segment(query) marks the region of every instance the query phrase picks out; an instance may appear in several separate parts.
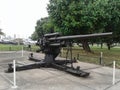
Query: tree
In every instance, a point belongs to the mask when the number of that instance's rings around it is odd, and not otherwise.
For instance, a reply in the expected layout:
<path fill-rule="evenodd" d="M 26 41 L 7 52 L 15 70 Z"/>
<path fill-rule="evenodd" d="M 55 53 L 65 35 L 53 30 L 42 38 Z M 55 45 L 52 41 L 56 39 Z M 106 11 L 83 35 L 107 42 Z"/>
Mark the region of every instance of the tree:
<path fill-rule="evenodd" d="M 3 34 L 2 29 L 0 29 L 0 38 L 1 40 L 1 35 L 4 35 L 4 32 Z"/>
<path fill-rule="evenodd" d="M 3 34 L 2 29 L 0 29 L 0 35 L 4 35 L 4 32 Z"/>
<path fill-rule="evenodd" d="M 97 15 L 97 19 L 95 24 L 94 24 L 96 29 L 102 30 L 102 32 L 113 32 L 113 37 L 112 37 L 108 39 L 104 39 L 103 41 L 107 42 L 108 49 L 110 50 L 110 48 L 111 44 L 115 42 L 119 42 L 120 38 L 119 40 L 120 36 L 120 29 L 119 31 L 120 27 L 120 0 L 104 0 L 100 1 L 98 0 L 97 3 L 97 7 L 99 7 L 95 9 L 99 9 L 99 13 L 97 14 L 95 15 Z"/>
<path fill-rule="evenodd" d="M 75 1 L 71 0 L 50 0 L 50 4 L 48 6 L 48 12 L 54 24 L 62 34 L 66 35 L 79 34 L 86 34 L 94 32 L 92 31 L 93 27 L 94 17 L 92 17 L 91 11 L 90 7 L 93 0 L 73 0 Z M 83 45 L 83 49 L 85 49 L 85 50 L 90 52 L 91 51 L 89 47 L 88 42 L 87 40 L 81 40 L 81 41 Z"/>
<path fill-rule="evenodd" d="M 114 33 L 113 37 L 110 38 L 106 40 L 107 39 L 98 39 L 91 42 L 98 41 L 103 42 L 107 42 L 108 47 L 110 50 L 110 46 L 114 40 L 114 42 L 120 42 L 120 4 L 120 0 L 50 0 L 50 2 L 47 9 L 49 14 L 49 17 L 38 20 L 37 23 L 35 31 L 33 35 L 33 36 L 37 36 L 39 37 L 44 33 L 57 31 L 62 33 L 64 35 L 82 34 L 86 34 L 104 32 L 112 32 Z M 88 40 L 79 40 L 83 45 L 83 49 L 90 52 L 91 51 L 89 47 Z"/>
<path fill-rule="evenodd" d="M 91 33 L 106 32 L 114 32 L 115 38 L 117 40 L 116 38 L 120 38 L 120 18 L 120 0 L 50 0 L 50 4 L 48 6 L 48 12 L 53 23 L 57 28 L 59 31 L 66 35 L 77 34 L 87 34 Z M 86 51 L 90 51 L 90 49 L 88 45 L 88 41 L 86 40 L 82 40 L 81 42 L 83 43 L 83 47 Z M 113 38 L 111 39 L 109 39 L 107 43 L 108 43 L 112 42 L 110 40 L 114 41 L 113 40 Z M 109 43 L 108 45 L 110 45 Z"/>
<path fill-rule="evenodd" d="M 38 35 L 36 31 L 34 31 L 30 38 L 33 40 L 37 40 L 38 39 Z"/>
<path fill-rule="evenodd" d="M 44 34 L 54 32 L 54 27 L 49 18 L 50 17 L 44 17 L 46 18 L 41 18 L 41 19 L 37 21 L 36 25 L 35 30 L 31 36 L 31 39 L 36 40 L 44 35 Z"/>

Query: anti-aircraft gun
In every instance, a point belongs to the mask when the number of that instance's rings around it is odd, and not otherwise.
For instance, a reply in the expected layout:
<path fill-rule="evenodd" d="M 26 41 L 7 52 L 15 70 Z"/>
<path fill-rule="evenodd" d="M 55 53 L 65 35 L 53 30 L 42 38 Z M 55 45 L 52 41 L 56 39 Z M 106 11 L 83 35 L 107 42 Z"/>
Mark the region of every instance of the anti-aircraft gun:
<path fill-rule="evenodd" d="M 85 77 L 89 76 L 89 73 L 84 71 L 80 70 L 80 67 L 79 66 L 75 67 L 77 68 L 73 67 L 73 63 L 77 61 L 76 60 L 72 60 L 72 52 L 71 55 L 71 60 L 56 60 L 56 58 L 60 53 L 62 47 L 69 47 L 67 46 L 71 47 L 72 46 L 72 42 L 69 40 L 80 39 L 82 40 L 96 37 L 104 37 L 112 35 L 112 32 L 107 32 L 109 33 L 98 33 L 94 34 L 80 35 L 63 36 L 60 35 L 60 33 L 52 33 L 46 34 L 41 38 L 38 40 L 37 44 L 40 48 L 41 49 L 37 51 L 41 51 L 46 54 L 45 55 L 45 56 L 43 60 L 39 60 L 34 58 L 32 52 L 30 56 L 29 55 L 29 60 L 31 60 L 37 62 L 37 63 L 30 64 L 21 66 L 17 66 L 16 69 L 18 71 L 31 69 L 43 67 L 49 67 L 64 71 L 71 74 L 78 76 Z M 8 72 L 13 72 L 13 68 L 12 66 L 14 65 L 10 64 L 9 63 L 9 67 L 7 71 Z M 71 52 L 71 48 L 67 49 Z M 71 64 L 71 66 L 70 66 L 66 64 Z M 67 53 L 68 55 L 68 52 Z"/>

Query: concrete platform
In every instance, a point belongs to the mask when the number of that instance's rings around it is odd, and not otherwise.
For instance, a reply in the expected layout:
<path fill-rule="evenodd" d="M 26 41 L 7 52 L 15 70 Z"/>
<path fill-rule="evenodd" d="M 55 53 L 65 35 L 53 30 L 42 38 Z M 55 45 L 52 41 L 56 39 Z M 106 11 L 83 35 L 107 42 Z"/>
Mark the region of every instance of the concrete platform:
<path fill-rule="evenodd" d="M 1 52 L 0 55 L 0 90 L 120 90 L 120 70 L 118 69 L 116 69 L 116 81 L 115 85 L 112 85 L 112 68 L 106 67 L 104 67 L 97 65 L 87 63 L 79 62 L 74 65 L 75 66 L 79 65 L 80 66 L 82 70 L 84 70 L 88 72 L 90 72 L 90 76 L 86 78 L 78 77 L 71 75 L 62 71 L 56 70 L 58 69 L 48 68 L 33 69 L 31 70 L 21 71 L 16 73 L 17 77 L 17 84 L 18 88 L 14 89 L 10 87 L 14 86 L 12 85 L 13 77 L 13 73 L 4 73 L 4 70 L 8 69 L 7 68 L 7 63 L 12 61 L 12 59 L 16 59 L 19 63 L 19 61 L 23 63 L 32 63 L 32 61 L 28 61 L 27 58 L 29 52 L 24 52 L 24 57 L 21 57 L 20 51 L 19 53 L 9 54 L 8 56 L 8 53 L 12 53 L 10 52 L 9 51 L 6 56 L 5 53 L 6 52 Z M 42 54 L 35 54 L 36 56 L 37 57 L 42 59 L 45 56 Z M 13 57 L 16 56 L 15 58 Z M 58 59 L 60 59 L 59 57 Z M 5 54 L 2 54 L 3 53 Z"/>

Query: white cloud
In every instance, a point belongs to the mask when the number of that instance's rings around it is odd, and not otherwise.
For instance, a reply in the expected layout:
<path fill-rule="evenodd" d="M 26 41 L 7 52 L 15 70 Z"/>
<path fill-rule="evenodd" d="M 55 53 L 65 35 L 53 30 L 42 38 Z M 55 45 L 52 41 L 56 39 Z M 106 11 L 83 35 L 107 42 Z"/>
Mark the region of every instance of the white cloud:
<path fill-rule="evenodd" d="M 16 34 L 17 36 L 24 37 L 24 38 L 30 36 L 33 32 L 35 29 L 36 21 L 41 18 L 44 17 L 48 16 L 47 11 L 47 5 L 49 2 L 49 0 L 0 0 L 0 28 L 2 28 L 4 33 L 5 32 L 8 35 L 12 35 Z"/>

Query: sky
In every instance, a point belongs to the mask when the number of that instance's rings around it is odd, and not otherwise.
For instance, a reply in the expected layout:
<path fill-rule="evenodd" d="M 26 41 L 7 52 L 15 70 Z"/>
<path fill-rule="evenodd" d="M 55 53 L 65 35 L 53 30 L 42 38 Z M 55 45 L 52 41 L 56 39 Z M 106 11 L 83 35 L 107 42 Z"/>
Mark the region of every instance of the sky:
<path fill-rule="evenodd" d="M 35 30 L 36 22 L 41 18 L 47 17 L 48 16 L 47 9 L 47 5 L 49 2 L 49 0 L 0 0 L 0 29 L 2 29 L 2 33 L 3 32 L 7 35 L 5 36 L 10 36 L 14 37 L 15 36 L 19 38 L 28 38 Z"/>

